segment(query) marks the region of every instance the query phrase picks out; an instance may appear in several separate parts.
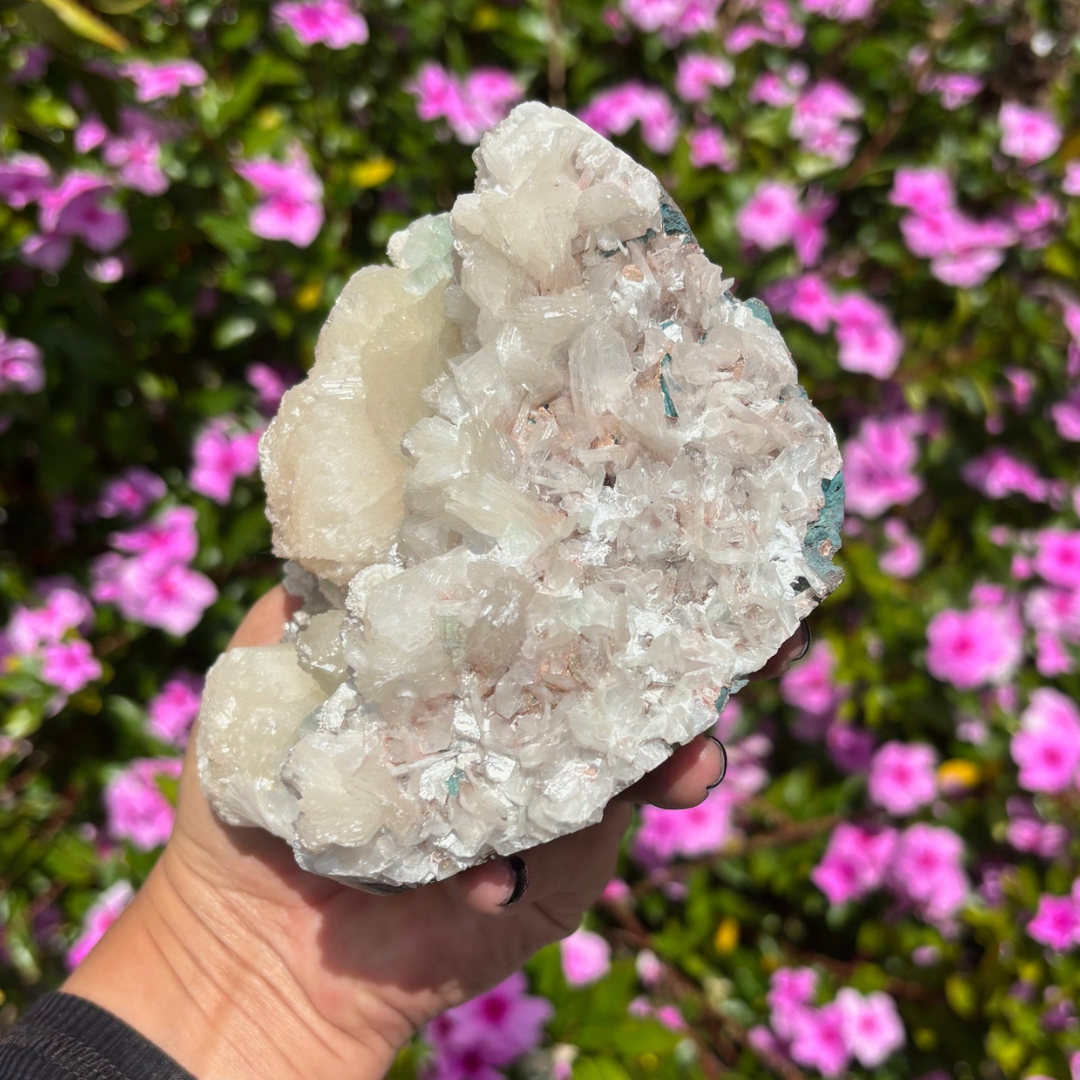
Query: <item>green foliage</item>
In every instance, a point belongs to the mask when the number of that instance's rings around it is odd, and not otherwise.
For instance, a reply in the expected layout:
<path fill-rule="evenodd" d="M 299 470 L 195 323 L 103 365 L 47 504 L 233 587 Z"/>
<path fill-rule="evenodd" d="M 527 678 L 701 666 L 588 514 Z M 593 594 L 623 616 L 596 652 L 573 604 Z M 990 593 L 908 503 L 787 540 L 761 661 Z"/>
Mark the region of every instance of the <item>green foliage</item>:
<path fill-rule="evenodd" d="M 740 808 L 725 850 L 646 872 L 627 855 L 620 869 L 633 897 L 600 904 L 591 921 L 615 946 L 611 973 L 589 988 L 568 987 L 554 947 L 531 963 L 532 987 L 555 1003 L 548 1050 L 518 1065 L 522 1076 L 550 1075 L 552 1052 L 581 1080 L 804 1074 L 752 1050 L 751 1029 L 767 1021 L 769 978 L 778 968 L 811 964 L 820 974 L 822 1003 L 843 985 L 897 999 L 909 1042 L 882 1066 L 853 1072 L 893 1080 L 944 1067 L 960 1080 L 1064 1076 L 1080 1035 L 1066 1005 L 1080 996 L 1080 957 L 1044 950 L 1024 930 L 1043 893 L 1066 894 L 1076 876 L 1080 801 L 1075 790 L 1038 799 L 1041 813 L 1070 830 L 1069 850 L 1055 861 L 1019 854 L 1005 843 L 1006 799 L 1019 791 L 1008 748 L 1018 720 L 990 691 L 958 691 L 928 676 L 924 658 L 928 617 L 964 605 L 976 581 L 1009 583 L 1011 551 L 993 538 L 994 526 L 1034 530 L 1054 519 L 1047 506 L 1016 497 L 993 503 L 959 478 L 965 461 L 1003 444 L 1067 488 L 1078 483 L 1076 448 L 1062 443 L 1044 410 L 1065 393 L 1066 340 L 1058 300 L 1080 271 L 1080 213 L 1072 202 L 1050 243 L 1010 248 L 1004 268 L 973 289 L 947 288 L 904 245 L 889 194 L 897 167 L 934 164 L 952 170 L 962 202 L 978 215 L 1059 186 L 1060 163 L 1080 151 L 1076 120 L 1075 13 L 1057 6 L 892 0 L 853 25 L 810 17 L 806 41 L 793 51 L 765 45 L 734 55 L 735 83 L 699 109 L 734 140 L 739 170 L 693 169 L 685 142 L 660 157 L 632 130 L 619 143 L 663 178 L 707 253 L 735 278 L 745 298 L 801 271 L 790 247 L 755 253 L 740 243 L 735 216 L 763 178 L 816 184 L 836 201 L 823 268 L 845 288 L 862 288 L 888 306 L 906 342 L 903 363 L 890 381 L 841 370 L 834 338 L 777 316 L 810 394 L 846 439 L 864 418 L 908 407 L 929 420 L 919 471 L 926 490 L 901 513 L 924 547 L 926 569 L 905 581 L 881 570 L 881 523 L 872 519 L 844 541 L 845 584 L 813 622 L 838 657 L 835 678 L 849 688 L 838 718 L 885 739 L 930 742 L 957 778 L 925 816 L 963 836 L 972 874 L 1001 865 L 1000 903 L 975 897 L 948 934 L 880 894 L 832 908 L 809 878 L 837 821 L 882 819 L 867 805 L 865 777 L 840 771 L 821 745 L 791 737 L 795 712 L 766 684 L 742 692 L 739 736 L 765 731 L 773 742 L 767 785 Z M 225 415 L 247 431 L 264 422 L 245 372 L 253 361 L 303 371 L 332 302 L 354 269 L 384 259 L 387 239 L 416 216 L 443 211 L 472 183 L 471 147 L 455 142 L 443 124 L 420 121 L 408 84 L 426 60 L 461 74 L 492 63 L 516 72 L 530 96 L 580 109 L 598 92 L 633 78 L 672 90 L 678 53 L 722 50 L 720 30 L 675 49 L 657 35 L 609 25 L 602 0 L 556 3 L 473 0 L 367 0 L 370 42 L 342 51 L 304 46 L 272 23 L 269 3 L 46 0 L 0 10 L 0 155 L 38 154 L 58 175 L 95 160 L 75 150 L 75 130 L 93 112 L 111 125 L 135 103 L 130 82 L 102 71 L 103 60 L 197 58 L 210 75 L 206 86 L 153 106 L 171 127 L 161 146 L 166 192 L 115 194 L 132 223 L 119 280 L 98 280 L 85 269 L 100 257 L 82 246 L 59 272 L 28 269 L 18 251 L 37 225 L 33 211 L 0 207 L 0 330 L 40 345 L 46 360 L 46 392 L 2 396 L 0 602 L 8 612 L 31 600 L 37 583 L 65 575 L 84 587 L 118 523 L 93 512 L 104 482 L 138 464 L 166 480 L 165 505 L 198 510 L 198 568 L 219 592 L 194 631 L 181 638 L 140 624 L 101 602 L 87 631 L 103 675 L 62 703 L 41 677 L 40 659 L 12 654 L 0 660 L 0 996 L 18 1010 L 63 979 L 65 954 L 97 895 L 118 880 L 143 881 L 156 855 L 106 837 L 102 791 L 126 762 L 172 752 L 147 729 L 146 705 L 175 670 L 205 671 L 252 602 L 279 577 L 256 478 L 242 479 L 225 506 L 191 488 L 192 443 L 209 422 Z M 751 101 L 753 80 L 798 56 L 817 78 L 839 78 L 865 105 L 857 154 L 840 168 L 793 142 L 790 112 Z M 324 187 L 325 224 L 310 247 L 262 239 L 249 226 L 255 194 L 234 168 L 241 159 L 284 156 L 302 145 Z M 1053 102 L 1070 121 L 1056 163 L 1025 172 L 999 153 L 998 102 L 1011 97 Z M 925 46 L 941 68 L 980 74 L 988 90 L 954 112 L 917 87 L 908 57 Z M 642 993 L 632 960 L 645 947 L 659 956 L 664 974 L 647 1001 L 681 1009 L 685 1031 L 627 1010 Z M 1048 681 L 1074 699 L 1080 695 L 1076 672 L 1047 679 L 1028 661 L 1015 678 L 1019 700 Z M 1013 365 L 1034 376 L 1036 408 L 1008 408 L 1003 370 Z M 13 81 L 28 49 L 46 43 L 51 57 L 41 77 Z M 391 1076 L 416 1077 L 424 1049 L 406 1050 Z M 958 716 L 986 724 L 984 743 L 960 738 Z M 1057 520 L 1077 528 L 1065 503 Z"/>

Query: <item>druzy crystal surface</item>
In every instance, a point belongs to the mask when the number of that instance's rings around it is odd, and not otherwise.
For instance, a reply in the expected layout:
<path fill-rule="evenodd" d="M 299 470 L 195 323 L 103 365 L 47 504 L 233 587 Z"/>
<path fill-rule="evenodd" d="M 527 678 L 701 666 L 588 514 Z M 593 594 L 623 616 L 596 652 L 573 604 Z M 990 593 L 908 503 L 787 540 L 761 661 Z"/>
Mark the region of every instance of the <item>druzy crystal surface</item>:
<path fill-rule="evenodd" d="M 279 645 L 231 650 L 210 670 L 197 745 L 201 779 L 217 813 L 232 824 L 261 826 L 290 842 L 302 867 L 376 891 L 438 880 L 492 856 L 528 848 L 598 821 L 606 802 L 714 722 L 722 702 L 771 656 L 842 576 L 832 565 L 842 507 L 841 462 L 832 430 L 798 386 L 795 363 L 762 304 L 734 300 L 720 268 L 710 263 L 656 177 L 567 113 L 529 102 L 486 136 L 476 151 L 476 191 L 458 198 L 450 214 L 420 219 L 389 242 L 390 266 L 364 268 L 348 283 L 323 330 L 309 377 L 287 394 L 260 447 L 276 552 L 288 559 L 287 586 L 305 601 Z"/>

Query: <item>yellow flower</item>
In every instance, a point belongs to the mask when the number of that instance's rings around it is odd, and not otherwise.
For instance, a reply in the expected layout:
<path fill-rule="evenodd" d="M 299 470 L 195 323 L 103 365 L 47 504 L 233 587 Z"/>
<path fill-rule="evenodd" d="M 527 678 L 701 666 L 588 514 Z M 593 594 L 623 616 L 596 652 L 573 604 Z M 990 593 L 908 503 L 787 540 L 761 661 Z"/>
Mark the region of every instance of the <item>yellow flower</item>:
<path fill-rule="evenodd" d="M 389 157 L 379 156 L 354 164 L 350 171 L 350 179 L 357 187 L 375 187 L 387 181 L 393 174 L 396 168 L 395 164 Z"/>
<path fill-rule="evenodd" d="M 312 281 L 298 289 L 295 295 L 296 306 L 303 311 L 309 311 L 316 307 L 320 300 L 323 286 L 321 281 Z"/>
<path fill-rule="evenodd" d="M 471 29 L 475 32 L 481 32 L 493 29 L 499 24 L 499 10 L 491 4 L 481 4 L 475 11 L 471 23 Z"/>
<path fill-rule="evenodd" d="M 939 787 L 947 793 L 961 791 L 975 786 L 982 780 L 982 770 L 977 763 L 963 759 L 951 759 L 944 762 L 938 767 L 937 776 Z"/>
<path fill-rule="evenodd" d="M 738 921 L 730 916 L 726 916 L 720 922 L 715 933 L 713 942 L 716 952 L 720 954 L 727 954 L 733 952 L 739 943 L 740 929 Z"/>

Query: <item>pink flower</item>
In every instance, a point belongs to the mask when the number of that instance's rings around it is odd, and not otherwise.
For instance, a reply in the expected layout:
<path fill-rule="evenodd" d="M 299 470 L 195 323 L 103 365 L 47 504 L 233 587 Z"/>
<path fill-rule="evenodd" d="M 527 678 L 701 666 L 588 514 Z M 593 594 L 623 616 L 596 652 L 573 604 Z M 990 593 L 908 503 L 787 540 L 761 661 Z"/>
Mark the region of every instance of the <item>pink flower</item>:
<path fill-rule="evenodd" d="M 765 999 L 773 1014 L 783 1014 L 801 1006 L 809 1005 L 817 994 L 818 978 L 817 973 L 811 968 L 779 968 L 770 975 L 770 988 Z M 788 1036 L 780 1032 L 784 1038 Z"/>
<path fill-rule="evenodd" d="M 34 608 L 15 606 L 5 634 L 9 644 L 16 653 L 27 655 L 36 654 L 43 645 L 60 642 L 69 629 L 85 628 L 93 619 L 93 609 L 87 600 L 77 589 L 65 586 L 57 586 L 48 592 L 43 606 Z"/>
<path fill-rule="evenodd" d="M 614 876 L 606 885 L 600 897 L 600 902 L 607 904 L 619 904 L 632 902 L 632 893 L 630 887 L 625 880 Z"/>
<path fill-rule="evenodd" d="M 955 208 L 951 182 L 943 171 L 931 169 L 900 169 L 897 174 L 891 199 L 896 205 L 909 206 L 914 212 L 901 219 L 900 228 L 908 249 L 917 256 L 931 259 L 931 272 L 942 282 L 958 287 L 974 287 L 983 283 L 1004 259 L 1004 250 L 1016 242 L 1016 231 L 1010 223 L 993 219 L 977 222 Z"/>
<path fill-rule="evenodd" d="M 1004 372 L 1008 385 L 1010 403 L 1016 407 L 1022 409 L 1027 407 L 1033 399 L 1037 383 L 1035 376 L 1025 369 L 1016 367 L 1008 367 Z"/>
<path fill-rule="evenodd" d="M 852 22 L 861 20 L 866 18 L 873 6 L 873 0 L 802 0 L 802 7 L 805 12 L 817 14 L 842 22 Z"/>
<path fill-rule="evenodd" d="M 879 379 L 889 378 L 897 368 L 904 349 L 903 338 L 882 306 L 858 293 L 852 292 L 843 295 L 834 306 L 833 316 L 837 324 L 836 335 L 839 346 L 838 362 L 844 370 L 868 373 Z"/>
<path fill-rule="evenodd" d="M 28 265 L 49 272 L 56 273 L 69 261 L 72 251 L 72 243 L 69 238 L 52 235 L 31 234 L 23 242 L 20 248 L 20 253 L 24 262 Z"/>
<path fill-rule="evenodd" d="M 1020 797 L 1010 797 L 1005 805 L 1010 819 L 1006 831 L 1006 839 L 1016 850 L 1032 853 L 1045 858 L 1058 858 L 1067 850 L 1070 834 L 1064 826 L 1042 821 L 1031 800 Z"/>
<path fill-rule="evenodd" d="M 1050 414 L 1060 437 L 1069 441 L 1080 442 L 1080 390 L 1074 392 L 1069 398 L 1055 403 L 1050 406 Z"/>
<path fill-rule="evenodd" d="M 462 1047 L 448 1046 L 438 1049 L 425 1074 L 425 1080 L 506 1080 L 505 1075 L 485 1060 L 481 1050 L 471 1046 Z"/>
<path fill-rule="evenodd" d="M 702 803 L 690 809 L 670 810 L 648 805 L 642 807 L 639 827 L 633 842 L 632 850 L 635 858 L 644 866 L 653 867 L 666 864 L 679 855 L 692 857 L 719 850 L 731 834 L 731 800 L 720 795 L 723 790 L 722 784 Z"/>
<path fill-rule="evenodd" d="M 911 414 L 898 414 L 879 419 L 869 418 L 863 421 L 854 437 L 848 440 L 844 448 L 846 504 L 851 512 L 867 518 L 879 517 L 890 506 L 909 503 L 923 491 L 923 482 L 914 470 L 920 453 L 916 437 L 920 424 L 918 418 Z"/>
<path fill-rule="evenodd" d="M 1046 632 L 1040 632 L 1035 635 L 1035 661 L 1036 669 L 1042 676 L 1050 678 L 1072 672 L 1075 666 L 1072 657 L 1066 650 L 1061 640 L 1054 635 Z"/>
<path fill-rule="evenodd" d="M 848 773 L 868 772 L 875 745 L 874 737 L 871 732 L 859 729 L 848 723 L 834 722 L 829 725 L 825 738 L 826 747 L 833 762 L 841 770 Z"/>
<path fill-rule="evenodd" d="M 770 1024 L 778 1037 L 788 1043 L 793 1038 L 803 1015 L 816 995 L 818 982 L 817 974 L 812 968 L 778 968 L 770 978 L 770 988 L 765 998 L 770 1010 Z"/>
<path fill-rule="evenodd" d="M 1049 495 L 1049 484 L 1034 469 L 1030 464 L 1016 457 L 1004 448 L 996 447 L 967 463 L 962 470 L 963 480 L 989 498 L 996 499 L 1004 498 L 1011 494 L 1022 494 L 1030 500 L 1040 502 L 1046 501 Z"/>
<path fill-rule="evenodd" d="M 929 745 L 918 743 L 907 744 L 896 741 L 890 741 L 881 746 L 872 759 L 868 787 L 870 800 L 898 817 L 909 814 L 933 801 L 937 792 L 935 771 L 938 755 Z"/>
<path fill-rule="evenodd" d="M 303 45 L 325 44 L 332 49 L 343 49 L 352 45 L 367 43 L 369 36 L 367 20 L 345 0 L 284 0 L 273 5 L 273 16 L 276 23 L 288 26 Z"/>
<path fill-rule="evenodd" d="M 1072 700 L 1055 689 L 1043 687 L 1032 691 L 1027 708 L 1021 716 L 1020 728 L 1011 741 L 1011 756 L 1019 767 L 1018 783 L 1028 791 L 1060 792 L 1074 784 L 1080 759 L 1080 711 Z"/>
<path fill-rule="evenodd" d="M 311 244 L 321 229 L 324 219 L 324 212 L 321 203 L 311 203 L 298 200 L 283 192 L 273 195 L 253 209 L 249 223 L 253 233 L 266 239 L 287 241 L 299 247 L 306 247 Z"/>
<path fill-rule="evenodd" d="M 893 205 L 913 210 L 920 217 L 938 214 L 953 208 L 955 197 L 952 182 L 946 171 L 939 168 L 903 166 L 896 170 L 889 200 Z"/>
<path fill-rule="evenodd" d="M 75 693 L 102 674 L 101 663 L 94 657 L 91 646 L 84 639 L 45 645 L 43 652 L 42 680 L 70 694 Z"/>
<path fill-rule="evenodd" d="M 110 137 L 110 129 L 98 115 L 92 115 L 85 118 L 75 130 L 73 142 L 77 152 L 81 154 L 87 154 L 91 152 L 103 143 Z"/>
<path fill-rule="evenodd" d="M 1073 160 L 1065 164 L 1065 175 L 1061 187 L 1063 194 L 1074 196 L 1080 195 L 1080 160 Z"/>
<path fill-rule="evenodd" d="M 905 1042 L 904 1029 L 893 998 L 884 992 L 874 992 L 864 996 L 854 989 L 844 987 L 839 990 L 835 999 L 841 1015 L 844 1041 L 854 1057 L 866 1068 L 875 1068 L 882 1064 L 891 1054 L 902 1048 Z"/>
<path fill-rule="evenodd" d="M 948 920 L 962 907 L 971 888 L 962 867 L 964 850 L 962 838 L 950 829 L 921 823 L 911 826 L 899 834 L 889 874 L 893 890 L 912 901 L 924 916 L 936 922 Z"/>
<path fill-rule="evenodd" d="M 662 89 L 635 81 L 629 81 L 595 96 L 579 114 L 580 119 L 602 135 L 625 134 L 635 122 L 640 124 L 642 138 L 646 146 L 658 154 L 667 154 L 672 150 L 677 140 L 679 125 L 678 118 L 667 95 Z"/>
<path fill-rule="evenodd" d="M 1076 590 L 1042 587 L 1036 587 L 1027 593 L 1024 602 L 1024 614 L 1029 625 L 1038 630 L 1053 634 L 1071 642 L 1080 642 L 1080 589 Z"/>
<path fill-rule="evenodd" d="M 893 545 L 880 556 L 879 567 L 884 573 L 905 579 L 915 576 L 921 569 L 923 562 L 923 552 L 921 543 L 912 535 L 903 521 L 898 518 L 890 518 L 885 521 L 883 529 L 886 539 Z"/>
<path fill-rule="evenodd" d="M 842 693 L 836 684 L 834 676 L 836 657 L 830 642 L 824 638 L 813 643 L 806 657 L 781 676 L 779 686 L 782 699 L 788 704 L 813 714 L 820 715 L 831 713 L 841 699 Z"/>
<path fill-rule="evenodd" d="M 249 221 L 252 233 L 266 239 L 286 240 L 301 248 L 309 246 L 321 230 L 324 218 L 322 203 L 323 186 L 302 149 L 297 145 L 292 148 L 287 163 L 281 163 L 265 158 L 239 163 L 235 170 L 256 188 L 263 199 L 252 211 Z"/>
<path fill-rule="evenodd" d="M 177 636 L 185 635 L 198 624 L 204 612 L 217 598 L 217 589 L 208 578 L 184 565 L 174 564 L 161 571 L 148 566 L 144 560 L 133 560 L 137 571 L 128 582 L 132 590 L 126 595 L 128 610 L 124 613 L 148 626 L 161 628 Z"/>
<path fill-rule="evenodd" d="M 147 552 L 127 560 L 115 551 L 99 557 L 92 565 L 91 570 L 94 581 L 92 596 L 102 602 L 115 603 L 125 617 L 152 627 L 164 629 L 178 636 L 185 634 L 197 624 L 206 608 L 217 598 L 217 590 L 209 579 L 181 563 L 165 561 Z"/>
<path fill-rule="evenodd" d="M 927 80 L 926 89 L 938 92 L 943 107 L 950 111 L 955 110 L 970 102 L 983 90 L 985 84 L 979 77 L 965 73 L 940 73 L 932 76 Z"/>
<path fill-rule="evenodd" d="M 1047 110 L 1025 107 L 1016 102 L 1004 102 L 1001 107 L 999 118 L 1001 129 L 1001 152 L 1019 160 L 1022 165 L 1032 165 L 1053 155 L 1062 142 L 1062 128 Z"/>
<path fill-rule="evenodd" d="M 810 875 L 812 881 L 834 905 L 860 899 L 881 885 L 895 850 L 897 834 L 895 829 L 868 830 L 842 821 L 834 830 L 822 860 Z"/>
<path fill-rule="evenodd" d="M 1061 205 L 1050 195 L 1041 191 L 1030 201 L 1013 205 L 1011 212 L 1011 219 L 1022 245 L 1029 248 L 1045 246 L 1052 234 L 1048 227 L 1059 221 L 1062 215 Z"/>
<path fill-rule="evenodd" d="M 124 136 L 109 139 L 105 144 L 102 156 L 106 164 L 119 171 L 119 181 L 123 185 L 148 195 L 160 195 L 169 188 L 169 179 L 160 167 L 160 143 L 147 125 L 137 125 L 128 129 Z"/>
<path fill-rule="evenodd" d="M 114 840 L 127 840 L 138 849 L 148 851 L 164 843 L 171 833 L 175 814 L 173 805 L 166 797 L 158 783 L 161 778 L 174 780 L 179 778 L 182 764 L 179 759 L 164 758 L 160 759 L 136 759 L 110 781 L 104 794 L 108 833 Z"/>
<path fill-rule="evenodd" d="M 17 153 L 0 162 L 0 198 L 14 209 L 21 209 L 38 200 L 51 186 L 51 170 L 46 162 L 36 155 Z"/>
<path fill-rule="evenodd" d="M 85 958 L 134 897 L 134 890 L 130 882 L 122 880 L 117 882 L 101 893 L 85 914 L 81 933 L 73 943 L 67 953 L 66 962 L 69 970 L 74 970 Z"/>
<path fill-rule="evenodd" d="M 198 551 L 198 539 L 195 525 L 197 513 L 193 507 L 180 506 L 168 509 L 152 523 L 142 525 L 125 532 L 117 532 L 110 535 L 109 543 L 120 552 L 141 554 L 156 565 L 190 561 Z"/>
<path fill-rule="evenodd" d="M 477 68 L 463 82 L 433 61 L 421 66 L 416 77 L 406 88 L 417 98 L 417 115 L 424 120 L 445 119 L 456 138 L 462 143 L 471 144 L 478 142 L 481 135 L 506 116 L 511 106 L 522 99 L 524 87 L 511 73 L 497 68 Z"/>
<path fill-rule="evenodd" d="M 986 684 L 1002 685 L 1012 678 L 1023 656 L 1023 629 L 1016 614 L 1008 606 L 996 607 L 977 606 L 968 611 L 949 609 L 940 612 L 931 619 L 927 629 L 928 647 L 926 657 L 927 668 L 933 676 L 962 690 L 970 690 Z"/>
<path fill-rule="evenodd" d="M 728 745 L 729 764 L 728 779 L 698 806 L 687 810 L 667 810 L 649 805 L 642 808 L 640 823 L 631 848 L 634 858 L 647 869 L 667 864 L 678 855 L 693 857 L 717 850 L 723 846 L 732 834 L 731 811 L 765 785 L 769 776 L 759 762 L 770 749 L 769 741 L 762 736 L 756 735 Z"/>
<path fill-rule="evenodd" d="M 144 103 L 177 96 L 183 87 L 197 87 L 203 85 L 208 77 L 205 69 L 193 60 L 179 59 L 158 64 L 143 60 L 134 60 L 121 65 L 120 72 L 135 84 L 137 100 Z"/>
<path fill-rule="evenodd" d="M 1045 894 L 1040 897 L 1038 908 L 1035 917 L 1028 923 L 1027 932 L 1032 939 L 1046 945 L 1054 951 L 1063 952 L 1080 943 L 1080 911 L 1074 898 L 1067 896 L 1057 896 Z"/>
<path fill-rule="evenodd" d="M 676 1005 L 660 1005 L 655 1009 L 653 1014 L 656 1020 L 671 1031 L 687 1031 L 687 1024 Z"/>
<path fill-rule="evenodd" d="M 426 1027 L 424 1033 L 441 1057 L 449 1051 L 462 1055 L 473 1055 L 476 1062 L 486 1065 L 506 1065 L 537 1046 L 542 1037 L 544 1026 L 554 1013 L 552 1005 L 546 999 L 528 995 L 525 975 L 517 972 L 487 992 L 446 1012 Z M 467 1072 L 459 1075 L 470 1078 L 477 1074 Z"/>
<path fill-rule="evenodd" d="M 762 182 L 736 216 L 736 228 L 742 240 L 765 250 L 771 250 L 791 241 L 800 218 L 798 191 L 792 185 L 776 181 Z"/>
<path fill-rule="evenodd" d="M 850 161 L 859 137 L 856 129 L 842 122 L 862 117 L 863 106 L 850 91 L 834 80 L 823 80 L 804 92 L 795 103 L 788 132 L 808 151 L 827 158 L 839 167 Z"/>
<path fill-rule="evenodd" d="M 727 33 L 724 44 L 728 52 L 734 54 L 742 52 L 760 42 L 791 50 L 801 44 L 805 36 L 805 29 L 801 23 L 795 20 L 790 5 L 784 0 L 760 0 L 742 10 L 755 10 L 760 22 L 742 22 Z"/>
<path fill-rule="evenodd" d="M 815 273 L 807 273 L 795 279 L 787 310 L 791 316 L 804 322 L 819 334 L 825 332 L 832 323 L 835 309 L 835 297 L 827 283 L 821 276 Z"/>
<path fill-rule="evenodd" d="M 581 986 L 590 984 L 604 977 L 611 968 L 611 947 L 605 938 L 600 935 L 580 927 L 574 933 L 560 941 L 561 963 L 564 976 L 569 986 Z"/>
<path fill-rule="evenodd" d="M 1046 582 L 1068 588 L 1080 588 L 1080 530 L 1071 531 L 1053 528 L 1040 531 L 1036 536 L 1036 552 L 1033 562 L 1033 568 Z"/>
<path fill-rule="evenodd" d="M 836 1002 L 817 1009 L 804 1009 L 797 1014 L 794 1034 L 789 1050 L 791 1057 L 799 1064 L 817 1069 L 823 1076 L 830 1077 L 839 1076 L 847 1069 L 851 1056 L 844 1036 L 845 1026 L 844 1016 Z"/>
<path fill-rule="evenodd" d="M 159 692 L 148 704 L 148 728 L 159 739 L 180 746 L 186 745 L 188 732 L 199 712 L 203 680 L 199 677 L 186 672 L 180 672 L 164 683 Z"/>
<path fill-rule="evenodd" d="M 30 394 L 39 392 L 45 386 L 45 375 L 40 347 L 28 340 L 19 338 L 7 338 L 0 330 L 0 393 L 15 392 Z"/>
<path fill-rule="evenodd" d="M 681 39 L 715 28 L 716 14 L 722 0 L 621 0 L 620 9 L 632 23 L 647 33 L 660 32 L 661 37 L 667 44 L 675 44 Z"/>
<path fill-rule="evenodd" d="M 252 474 L 258 466 L 258 444 L 261 431 L 243 432 L 233 435 L 227 434 L 225 426 L 219 422 L 209 424 L 196 439 L 193 452 L 194 464 L 189 479 L 192 489 L 223 505 L 229 503 L 236 478 Z"/>
<path fill-rule="evenodd" d="M 258 397 L 257 403 L 260 410 L 267 414 L 275 413 L 286 390 L 296 382 L 296 375 L 264 363 L 254 362 L 245 369 L 245 376 L 248 382 L 256 392 Z"/>
<path fill-rule="evenodd" d="M 635 958 L 635 969 L 640 980 L 645 987 L 652 988 L 659 984 L 663 976 L 664 966 L 662 962 L 651 949 L 640 949 Z"/>
<path fill-rule="evenodd" d="M 111 189 L 109 182 L 100 176 L 77 170 L 68 174 L 57 187 L 42 195 L 39 201 L 40 209 L 39 221 L 45 237 L 79 237 L 93 250 L 103 252 L 112 250 L 126 238 L 129 232 L 128 219 L 122 210 L 108 209 L 101 204 L 101 200 Z"/>
<path fill-rule="evenodd" d="M 686 138 L 690 148 L 690 162 L 694 168 L 704 168 L 708 166 L 714 166 L 725 172 L 735 171 L 737 164 L 734 149 L 720 128 L 714 125 L 692 129 L 687 132 Z"/>
<path fill-rule="evenodd" d="M 827 231 L 824 224 L 835 208 L 835 200 L 824 198 L 817 194 L 812 194 L 808 197 L 806 208 L 800 212 L 794 225 L 792 243 L 796 255 L 803 266 L 811 266 L 817 263 L 827 242 Z"/>
<path fill-rule="evenodd" d="M 686 103 L 697 103 L 707 101 L 711 88 L 723 88 L 731 85 L 734 78 L 734 68 L 730 61 L 725 58 L 697 52 L 691 52 L 680 57 L 675 80 L 676 93 Z"/>
<path fill-rule="evenodd" d="M 123 515 L 133 517 L 141 515 L 150 505 L 164 497 L 167 489 L 165 483 L 159 476 L 140 466 L 134 466 L 104 485 L 96 507 L 99 516 L 109 518 Z"/>
<path fill-rule="evenodd" d="M 751 103 L 764 103 L 777 108 L 783 108 L 794 104 L 799 99 L 799 90 L 806 83 L 807 71 L 804 64 L 793 63 L 784 74 L 768 71 L 759 75 L 749 90 L 748 99 Z"/>

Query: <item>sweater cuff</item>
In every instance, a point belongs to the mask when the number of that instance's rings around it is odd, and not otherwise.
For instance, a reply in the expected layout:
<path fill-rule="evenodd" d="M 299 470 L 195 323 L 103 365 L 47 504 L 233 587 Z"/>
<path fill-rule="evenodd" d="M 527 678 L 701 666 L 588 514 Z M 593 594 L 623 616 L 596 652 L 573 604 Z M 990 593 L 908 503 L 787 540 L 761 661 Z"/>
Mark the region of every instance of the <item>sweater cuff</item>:
<path fill-rule="evenodd" d="M 62 992 L 48 994 L 35 1004 L 0 1043 L 0 1075 L 5 1080 L 114 1080 L 196 1080 L 149 1040 L 116 1016 L 83 998 Z"/>

